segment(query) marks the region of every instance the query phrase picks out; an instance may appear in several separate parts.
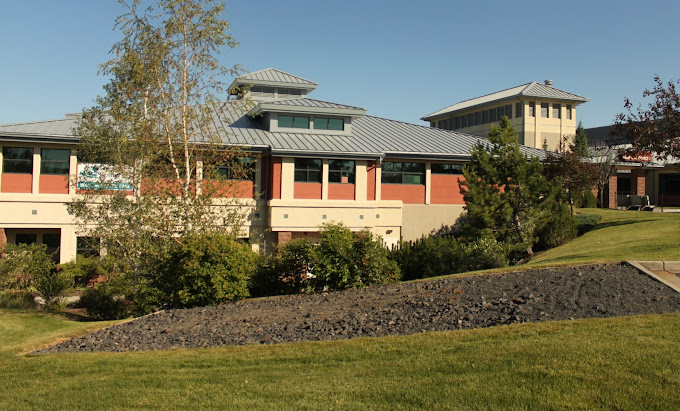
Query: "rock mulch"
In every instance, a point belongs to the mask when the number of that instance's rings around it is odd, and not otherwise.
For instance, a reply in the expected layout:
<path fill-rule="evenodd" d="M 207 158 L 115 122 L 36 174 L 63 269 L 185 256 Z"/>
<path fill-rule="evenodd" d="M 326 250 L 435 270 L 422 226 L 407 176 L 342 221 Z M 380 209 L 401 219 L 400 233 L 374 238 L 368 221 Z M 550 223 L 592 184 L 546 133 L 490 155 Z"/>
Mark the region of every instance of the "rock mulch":
<path fill-rule="evenodd" d="M 300 295 L 247 300 L 213 307 L 169 310 L 143 317 L 62 342 L 52 347 L 37 351 L 41 353 L 106 351 L 115 352 L 294 342 L 344 339 L 487 327 L 515 323 L 674 312 L 680 311 L 680 294 L 626 263 L 543 269 L 534 269 L 511 273 L 439 279 L 313 295 Z"/>

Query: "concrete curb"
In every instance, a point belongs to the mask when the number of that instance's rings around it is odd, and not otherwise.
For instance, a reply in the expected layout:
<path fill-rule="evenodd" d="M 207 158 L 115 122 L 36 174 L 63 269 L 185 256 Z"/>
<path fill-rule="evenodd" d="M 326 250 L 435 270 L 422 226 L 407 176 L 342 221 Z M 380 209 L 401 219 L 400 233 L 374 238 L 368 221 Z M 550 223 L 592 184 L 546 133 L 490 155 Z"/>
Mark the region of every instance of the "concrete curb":
<path fill-rule="evenodd" d="M 669 262 L 659 261 L 627 261 L 627 263 L 633 266 L 651 277 L 664 284 L 668 286 L 680 294 L 680 285 L 677 285 L 667 280 L 652 272 L 651 270 L 658 271 L 666 271 L 671 273 L 675 272 L 665 269 L 667 263 L 671 263 L 668 268 L 680 267 L 680 262 L 676 261 Z"/>
<path fill-rule="evenodd" d="M 638 263 L 643 265 L 646 269 L 654 271 L 664 271 L 675 274 L 680 274 L 680 261 L 635 261 Z"/>

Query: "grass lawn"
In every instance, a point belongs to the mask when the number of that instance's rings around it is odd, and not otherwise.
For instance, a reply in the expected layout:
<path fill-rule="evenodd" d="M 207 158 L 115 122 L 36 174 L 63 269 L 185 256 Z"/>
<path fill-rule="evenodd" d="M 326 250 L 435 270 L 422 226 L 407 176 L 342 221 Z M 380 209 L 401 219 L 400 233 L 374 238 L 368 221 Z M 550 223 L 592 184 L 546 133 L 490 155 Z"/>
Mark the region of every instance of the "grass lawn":
<path fill-rule="evenodd" d="M 329 342 L 115 354 L 64 354 L 41 356 L 21 356 L 16 354 L 49 343 L 61 337 L 88 330 L 98 324 L 73 322 L 58 316 L 15 310 L 0 310 L 0 374 L 3 380 L 0 395 L 0 409 L 44 408 L 228 408 L 328 409 L 513 408 L 607 408 L 673 409 L 680 401 L 680 314 L 516 325 L 469 331 L 428 333 L 411 336 Z"/>
<path fill-rule="evenodd" d="M 582 209 L 578 212 L 601 214 L 602 219 L 594 229 L 569 243 L 537 255 L 528 265 L 548 265 L 553 264 L 599 262 L 621 260 L 680 260 L 680 213 L 664 213 L 599 209 Z"/>
<path fill-rule="evenodd" d="M 124 409 L 132 408 L 319 409 L 443 409 L 447 408 L 538 409 L 586 408 L 629 409 L 678 409 L 680 394 L 680 314 L 643 316 L 516 325 L 468 331 L 427 333 L 401 337 L 369 338 L 345 341 L 113 354 L 64 354 L 41 356 L 19 354 L 111 323 L 77 323 L 64 317 L 32 311 L 0 310 L 0 409 L 91 408 Z M 629 259 L 652 260 L 680 260 L 680 214 L 671 214 L 601 210 L 583 210 L 604 216 L 597 228 L 565 246 L 538 255 L 530 265 L 566 264 Z"/>

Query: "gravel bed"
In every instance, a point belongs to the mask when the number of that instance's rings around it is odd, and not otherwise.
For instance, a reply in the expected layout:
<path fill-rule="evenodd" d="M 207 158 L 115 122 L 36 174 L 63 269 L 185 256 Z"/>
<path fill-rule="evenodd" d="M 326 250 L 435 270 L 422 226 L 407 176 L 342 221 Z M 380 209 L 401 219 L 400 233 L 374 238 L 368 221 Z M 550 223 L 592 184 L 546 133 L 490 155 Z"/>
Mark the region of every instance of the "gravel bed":
<path fill-rule="evenodd" d="M 41 353 L 106 351 L 115 352 L 313 341 L 412 334 L 421 332 L 479 328 L 515 323 L 674 312 L 680 311 L 680 294 L 629 265 L 622 263 L 546 269 L 534 269 L 511 273 L 448 278 L 312 295 L 300 295 L 247 300 L 213 307 L 167 310 L 71 339 L 37 352 Z"/>

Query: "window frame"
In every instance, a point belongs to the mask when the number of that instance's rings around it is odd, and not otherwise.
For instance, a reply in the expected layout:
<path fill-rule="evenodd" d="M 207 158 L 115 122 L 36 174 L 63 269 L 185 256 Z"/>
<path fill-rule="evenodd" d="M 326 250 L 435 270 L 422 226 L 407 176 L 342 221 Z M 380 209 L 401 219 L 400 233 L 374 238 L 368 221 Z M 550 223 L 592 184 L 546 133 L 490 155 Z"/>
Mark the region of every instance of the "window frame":
<path fill-rule="evenodd" d="M 250 181 L 255 182 L 256 174 L 256 170 L 257 158 L 250 156 L 244 156 L 242 157 L 236 157 L 232 159 L 232 162 L 239 162 L 239 167 L 243 167 L 245 172 L 242 176 L 234 177 L 234 171 L 235 167 L 231 164 L 227 164 L 216 167 L 216 171 L 219 176 L 225 180 L 242 181 Z"/>
<path fill-rule="evenodd" d="M 318 158 L 295 158 L 294 163 L 294 182 L 311 183 L 317 183 L 321 184 L 323 179 L 323 161 Z M 311 179 L 310 176 L 314 173 L 318 173 L 318 179 Z M 311 162 L 318 162 L 318 168 L 314 167 L 310 167 Z M 298 177 L 303 175 L 306 177 L 303 179 Z"/>
<path fill-rule="evenodd" d="M 552 118 L 562 119 L 561 118 L 561 104 L 559 103 L 553 103 L 552 106 Z M 556 114 L 557 112 L 557 116 Z"/>
<path fill-rule="evenodd" d="M 35 151 L 34 147 L 20 147 L 4 146 L 2 150 L 3 155 L 2 168 L 2 173 L 17 174 L 33 174 L 33 159 Z M 9 151 L 14 149 L 26 150 L 30 151 L 30 155 L 28 159 L 22 158 L 14 158 L 8 155 Z M 14 162 L 16 167 L 16 165 L 26 164 L 29 166 L 25 168 L 31 171 L 8 171 L 8 162 Z M 15 167 L 9 167 L 11 169 L 15 169 Z"/>
<path fill-rule="evenodd" d="M 398 161 L 390 162 L 386 161 L 382 163 L 381 172 L 381 184 L 392 184 L 415 185 L 425 185 L 425 163 L 415 162 L 406 162 Z M 407 176 L 420 176 L 421 183 L 405 182 Z M 407 164 L 412 166 L 416 164 L 418 168 L 423 170 L 413 171 L 409 170 L 405 171 L 403 166 Z M 385 171 L 386 165 L 391 164 L 398 165 L 399 170 L 395 170 Z M 387 177 L 388 175 L 395 176 L 393 177 L 399 176 L 399 182 L 393 181 L 388 181 Z"/>
<path fill-rule="evenodd" d="M 568 104 L 564 107 L 566 107 L 566 117 L 568 120 L 572 120 L 573 119 L 572 106 L 571 104 Z"/>
<path fill-rule="evenodd" d="M 528 116 L 531 117 L 536 117 L 536 105 L 534 101 L 530 101 L 532 102 L 529 102 L 529 109 Z"/>
<path fill-rule="evenodd" d="M 550 109 L 550 104 L 546 102 L 542 102 L 540 106 L 541 108 L 541 118 L 551 118 L 549 117 Z"/>

